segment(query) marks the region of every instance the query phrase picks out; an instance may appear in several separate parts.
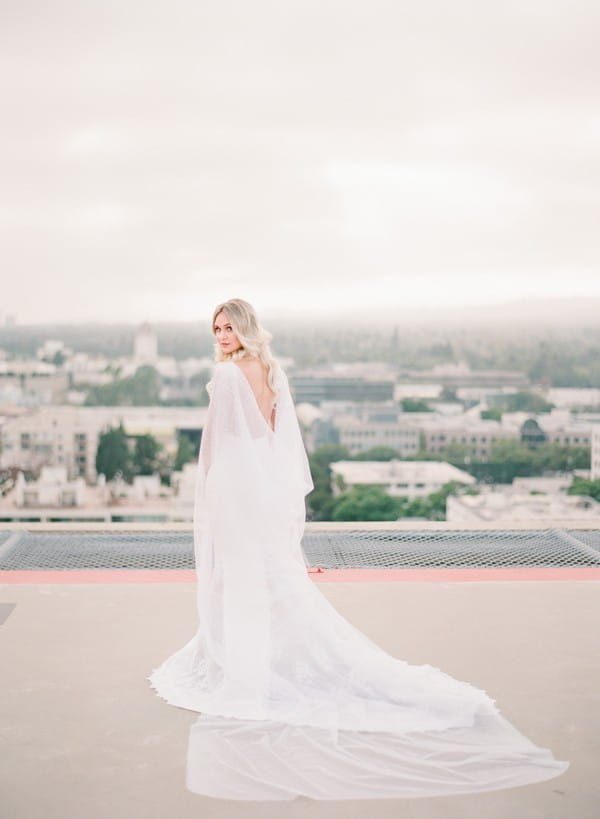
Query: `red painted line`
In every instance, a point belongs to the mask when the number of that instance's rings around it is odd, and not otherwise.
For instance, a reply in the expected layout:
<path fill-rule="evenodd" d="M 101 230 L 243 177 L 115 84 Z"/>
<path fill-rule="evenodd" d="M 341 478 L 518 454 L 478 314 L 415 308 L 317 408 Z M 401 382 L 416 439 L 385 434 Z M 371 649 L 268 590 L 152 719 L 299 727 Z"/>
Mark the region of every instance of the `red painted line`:
<path fill-rule="evenodd" d="M 387 582 L 435 582 L 439 583 L 501 581 L 581 581 L 600 580 L 600 567 L 543 567 L 539 568 L 468 568 L 446 569 L 355 569 L 325 570 L 313 568 L 308 570 L 309 577 L 316 582 Z M 119 570 L 94 569 L 84 570 L 68 570 L 0 570 L 0 584 L 126 584 L 155 583 L 193 583 L 196 579 L 195 570 Z"/>

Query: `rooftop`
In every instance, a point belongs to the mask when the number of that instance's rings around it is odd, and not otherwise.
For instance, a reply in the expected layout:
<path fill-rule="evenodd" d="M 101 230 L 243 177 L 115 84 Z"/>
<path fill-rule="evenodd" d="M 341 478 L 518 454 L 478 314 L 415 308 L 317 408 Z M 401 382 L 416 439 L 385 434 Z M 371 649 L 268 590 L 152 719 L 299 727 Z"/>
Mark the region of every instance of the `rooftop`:
<path fill-rule="evenodd" d="M 598 585 L 600 578 L 600 531 L 586 523 L 539 521 L 520 525 L 453 528 L 445 524 L 308 524 L 304 541 L 309 575 L 336 609 L 389 652 L 416 664 L 429 663 L 489 691 L 509 720 L 530 739 L 572 765 L 562 777 L 534 785 L 474 795 L 395 801 L 317 802 L 302 797 L 290 803 L 232 802 L 201 796 L 186 789 L 186 774 L 195 764 L 189 738 L 197 713 L 167 705 L 149 688 L 148 672 L 191 637 L 196 627 L 195 580 L 191 556 L 192 535 L 190 525 L 10 524 L 0 529 L 0 648 L 4 658 L 0 719 L 8 746 L 0 776 L 7 819 L 132 819 L 196 818 L 255 819 L 358 817 L 429 819 L 522 819 L 593 819 L 600 795 L 597 773 L 600 658 L 597 651 Z"/>

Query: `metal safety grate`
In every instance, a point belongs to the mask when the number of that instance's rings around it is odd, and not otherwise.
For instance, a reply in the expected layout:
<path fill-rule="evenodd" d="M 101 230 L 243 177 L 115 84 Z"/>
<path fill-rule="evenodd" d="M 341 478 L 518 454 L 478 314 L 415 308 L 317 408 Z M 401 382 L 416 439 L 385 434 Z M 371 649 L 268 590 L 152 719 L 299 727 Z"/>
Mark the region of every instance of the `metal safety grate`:
<path fill-rule="evenodd" d="M 304 533 L 303 546 L 308 565 L 326 569 L 355 568 L 578 567 L 600 566 L 600 531 L 553 529 L 529 531 L 409 531 L 383 530 L 313 531 Z M 194 565 L 192 532 L 162 530 L 154 532 L 107 531 L 78 533 L 68 532 L 33 532 L 19 530 L 0 533 L 0 570 L 48 569 L 191 569 Z"/>

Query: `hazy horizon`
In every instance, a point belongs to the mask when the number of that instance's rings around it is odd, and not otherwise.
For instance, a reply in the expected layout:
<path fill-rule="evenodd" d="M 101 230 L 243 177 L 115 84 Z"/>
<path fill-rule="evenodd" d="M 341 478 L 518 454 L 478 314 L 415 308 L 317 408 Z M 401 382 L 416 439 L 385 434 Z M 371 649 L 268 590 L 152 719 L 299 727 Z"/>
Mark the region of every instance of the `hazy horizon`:
<path fill-rule="evenodd" d="M 311 316 L 308 311 L 298 310 L 289 314 L 284 311 L 273 310 L 260 313 L 259 318 L 267 328 L 272 324 L 277 327 L 286 322 L 295 328 L 312 325 L 321 327 L 326 324 L 339 327 L 347 327 L 353 324 L 376 331 L 378 326 L 387 331 L 397 326 L 430 326 L 442 329 L 468 321 L 470 326 L 480 328 L 482 324 L 489 324 L 490 329 L 528 325 L 533 328 L 550 325 L 565 327 L 599 326 L 600 298 L 594 299 L 566 299 L 520 300 L 495 304 L 468 305 L 453 309 L 441 307 L 418 311 L 408 308 L 382 308 L 373 314 L 368 311 L 349 311 L 330 315 L 322 314 Z M 212 308 L 193 319 L 109 319 L 81 320 L 75 315 L 70 321 L 51 320 L 16 324 L 11 326 L 0 326 L 0 333 L 32 328 L 51 328 L 87 326 L 104 327 L 137 327 L 144 321 L 155 327 L 183 325 L 187 327 L 196 325 L 208 332 Z"/>
<path fill-rule="evenodd" d="M 472 0 L 411 2 L 382 0 L 314 0 L 218 4 L 129 0 L 124 4 L 35 1 L 12 8 L 0 32 L 4 126 L 0 138 L 3 185 L 0 194 L 0 229 L 3 263 L 0 321 L 12 314 L 20 326 L 36 323 L 202 321 L 216 303 L 235 296 L 250 300 L 265 319 L 293 314 L 314 320 L 369 314 L 453 315 L 530 300 L 556 301 L 557 320 L 563 316 L 558 300 L 599 299 L 600 114 L 598 109 L 600 7 L 590 0 L 489 4 Z"/>

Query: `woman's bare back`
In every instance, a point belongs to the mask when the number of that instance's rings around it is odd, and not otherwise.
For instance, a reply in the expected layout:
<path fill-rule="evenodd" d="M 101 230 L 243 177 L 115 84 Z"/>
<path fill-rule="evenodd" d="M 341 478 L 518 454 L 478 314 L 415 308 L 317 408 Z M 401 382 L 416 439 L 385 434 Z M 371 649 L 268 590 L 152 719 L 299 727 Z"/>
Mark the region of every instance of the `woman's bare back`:
<path fill-rule="evenodd" d="M 267 377 L 267 367 L 258 358 L 243 358 L 235 361 L 242 371 L 247 379 L 251 387 L 261 413 L 269 425 L 274 429 L 276 408 L 276 395 L 271 389 L 268 384 Z"/>

